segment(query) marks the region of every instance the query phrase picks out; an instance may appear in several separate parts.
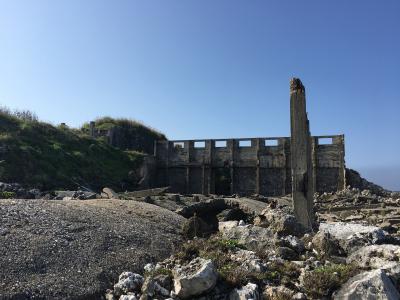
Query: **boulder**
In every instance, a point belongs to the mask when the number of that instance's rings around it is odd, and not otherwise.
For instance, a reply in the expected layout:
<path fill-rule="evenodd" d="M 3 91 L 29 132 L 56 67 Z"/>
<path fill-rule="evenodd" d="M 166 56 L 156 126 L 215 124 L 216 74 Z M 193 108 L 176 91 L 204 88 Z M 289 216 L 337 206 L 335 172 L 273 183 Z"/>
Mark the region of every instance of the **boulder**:
<path fill-rule="evenodd" d="M 247 225 L 243 226 L 238 226 L 227 229 L 222 232 L 222 236 L 227 239 L 231 239 L 236 240 L 241 244 L 245 245 L 247 249 L 257 251 L 274 245 L 276 240 L 274 232 L 268 228 L 261 227 L 252 225 Z"/>
<path fill-rule="evenodd" d="M 185 221 L 182 227 L 182 232 L 185 237 L 191 239 L 195 237 L 205 237 L 209 235 L 214 232 L 214 228 L 203 220 L 203 219 L 195 215 Z"/>
<path fill-rule="evenodd" d="M 119 199 L 119 195 L 113 190 L 111 188 L 105 187 L 105 189 L 104 187 L 102 191 L 105 195 L 106 194 L 109 199 Z"/>
<path fill-rule="evenodd" d="M 157 296 L 157 295 L 165 297 L 167 297 L 170 295 L 170 291 L 160 285 L 155 278 L 149 277 L 147 277 L 143 284 L 141 291 L 142 291 L 142 295 L 140 299 L 140 300 L 153 299 L 153 297 Z"/>
<path fill-rule="evenodd" d="M 257 300 L 261 299 L 260 295 L 258 291 L 258 286 L 253 283 L 249 283 L 245 286 L 243 286 L 239 288 L 234 289 L 229 295 L 229 300 Z"/>
<path fill-rule="evenodd" d="M 280 235 L 298 235 L 302 232 L 302 228 L 300 223 L 298 223 L 294 215 L 290 212 L 286 210 L 282 209 L 272 209 L 268 208 L 263 210 L 260 215 L 256 217 L 254 221 L 254 225 L 263 227 L 267 227 L 276 232 Z"/>
<path fill-rule="evenodd" d="M 234 227 L 238 226 L 238 221 L 226 221 L 222 222 L 219 222 L 218 226 L 218 230 L 221 232 L 222 232 L 232 229 Z"/>
<path fill-rule="evenodd" d="M 329 233 L 333 238 L 337 240 L 340 247 L 347 253 L 349 253 L 357 249 L 366 245 L 383 243 L 387 238 L 387 233 L 381 229 L 375 226 L 363 225 L 365 224 L 349 223 L 338 222 L 334 223 L 321 223 L 319 229 L 321 231 Z"/>
<path fill-rule="evenodd" d="M 400 246 L 387 244 L 381 245 L 371 245 L 363 247 L 352 253 L 347 259 L 347 263 L 352 263 L 357 265 L 362 268 L 384 269 L 387 273 L 396 278 L 400 276 L 400 267 L 399 263 L 400 259 Z"/>
<path fill-rule="evenodd" d="M 278 257 L 280 257 L 285 260 L 296 260 L 298 257 L 298 253 L 292 249 L 288 247 L 279 247 L 276 249 L 276 253 Z"/>
<path fill-rule="evenodd" d="M 184 299 L 189 299 L 192 297 L 200 295 L 212 289 L 216 284 L 218 275 L 212 261 L 197 257 L 188 264 L 181 267 L 178 267 L 173 270 L 174 278 L 174 291 L 177 297 Z"/>
<path fill-rule="evenodd" d="M 280 241 L 281 246 L 288 247 L 294 250 L 295 251 L 299 254 L 303 252 L 304 252 L 305 248 L 304 242 L 295 236 L 290 235 L 288 236 L 282 237 Z"/>
<path fill-rule="evenodd" d="M 333 255 L 339 255 L 343 254 L 343 250 L 340 249 L 339 243 L 329 232 L 322 230 L 320 230 L 312 239 L 312 247 L 323 257 L 329 257 Z"/>
<path fill-rule="evenodd" d="M 126 294 L 129 292 L 140 291 L 143 283 L 144 282 L 144 278 L 140 275 L 135 273 L 129 272 L 123 272 L 119 277 L 119 281 L 114 286 L 114 294 L 117 296 L 121 295 Z"/>
<path fill-rule="evenodd" d="M 370 271 L 361 273 L 351 278 L 342 286 L 340 290 L 333 294 L 333 299 L 338 300 L 376 299 L 389 300 L 396 300 L 400 299 L 400 294 L 390 279 L 385 273 L 384 271 L 380 269 Z"/>

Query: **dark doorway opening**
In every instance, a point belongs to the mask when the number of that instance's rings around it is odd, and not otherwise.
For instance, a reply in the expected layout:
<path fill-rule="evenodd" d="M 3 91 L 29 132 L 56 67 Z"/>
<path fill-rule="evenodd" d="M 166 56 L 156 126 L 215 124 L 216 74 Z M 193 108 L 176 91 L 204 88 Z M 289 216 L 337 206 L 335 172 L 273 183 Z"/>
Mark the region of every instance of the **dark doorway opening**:
<path fill-rule="evenodd" d="M 221 168 L 217 168 L 214 170 L 215 182 L 215 193 L 218 195 L 231 195 L 231 175 L 230 168 L 228 167 L 225 167 Z"/>

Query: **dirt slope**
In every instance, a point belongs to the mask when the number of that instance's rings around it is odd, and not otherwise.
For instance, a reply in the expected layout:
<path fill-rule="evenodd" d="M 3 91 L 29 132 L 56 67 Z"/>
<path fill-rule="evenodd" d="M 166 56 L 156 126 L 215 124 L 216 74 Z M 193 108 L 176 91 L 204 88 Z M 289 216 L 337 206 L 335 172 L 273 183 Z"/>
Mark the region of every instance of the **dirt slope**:
<path fill-rule="evenodd" d="M 167 257 L 180 241 L 180 229 L 184 218 L 170 211 L 150 204 L 133 201 L 109 200 L 72 201 L 30 200 L 0 200 L 0 299 L 24 299 L 33 297 L 37 299 L 98 299 L 105 289 L 111 286 L 122 271 L 141 271 L 144 264 Z"/>

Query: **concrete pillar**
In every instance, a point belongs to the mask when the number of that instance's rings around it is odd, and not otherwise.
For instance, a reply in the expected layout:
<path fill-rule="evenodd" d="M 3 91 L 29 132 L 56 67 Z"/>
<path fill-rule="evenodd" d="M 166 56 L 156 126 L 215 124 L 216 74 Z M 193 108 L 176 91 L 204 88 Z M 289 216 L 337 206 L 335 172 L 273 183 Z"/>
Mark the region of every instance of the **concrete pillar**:
<path fill-rule="evenodd" d="M 94 138 L 96 137 L 95 130 L 95 122 L 93 121 L 91 121 L 89 125 L 89 132 L 90 136 Z"/>
<path fill-rule="evenodd" d="M 313 224 L 315 219 L 313 209 L 313 200 L 314 190 L 312 161 L 311 144 L 311 139 L 309 127 L 309 122 L 307 117 L 306 108 L 305 90 L 301 81 L 297 78 L 293 78 L 290 83 L 290 99 L 291 121 L 291 162 L 292 184 L 292 195 L 294 211 L 296 217 L 299 223 L 303 225 L 305 229 L 312 229 Z"/>
<path fill-rule="evenodd" d="M 260 173 L 260 156 L 261 140 L 259 139 L 255 139 L 256 147 L 256 186 L 255 193 L 259 195 L 261 192 Z"/>

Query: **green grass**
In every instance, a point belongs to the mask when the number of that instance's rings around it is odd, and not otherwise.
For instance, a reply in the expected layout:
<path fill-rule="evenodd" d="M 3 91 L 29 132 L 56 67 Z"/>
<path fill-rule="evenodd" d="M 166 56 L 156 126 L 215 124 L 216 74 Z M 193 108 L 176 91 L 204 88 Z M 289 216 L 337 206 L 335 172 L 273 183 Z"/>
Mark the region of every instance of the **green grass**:
<path fill-rule="evenodd" d="M 0 181 L 7 182 L 17 182 L 29 187 L 35 187 L 44 190 L 57 189 L 76 188 L 81 185 L 96 190 L 106 186 L 119 190 L 132 188 L 135 184 L 135 179 L 132 175 L 134 170 L 139 166 L 144 155 L 134 151 L 124 151 L 115 148 L 100 140 L 93 139 L 79 130 L 69 128 L 65 126 L 56 127 L 46 123 L 37 121 L 24 120 L 4 112 L 0 112 Z"/>
<path fill-rule="evenodd" d="M 118 137 L 114 141 L 114 146 L 115 146 L 123 150 L 128 149 L 134 150 L 151 154 L 154 152 L 154 140 L 164 140 L 166 139 L 165 135 L 154 129 L 145 125 L 138 121 L 130 119 L 103 117 L 95 119 L 95 129 L 105 131 L 114 128 Z M 82 130 L 89 132 L 89 123 L 85 123 L 82 127 Z M 97 140 L 104 141 L 108 138 L 104 136 L 100 136 Z"/>

